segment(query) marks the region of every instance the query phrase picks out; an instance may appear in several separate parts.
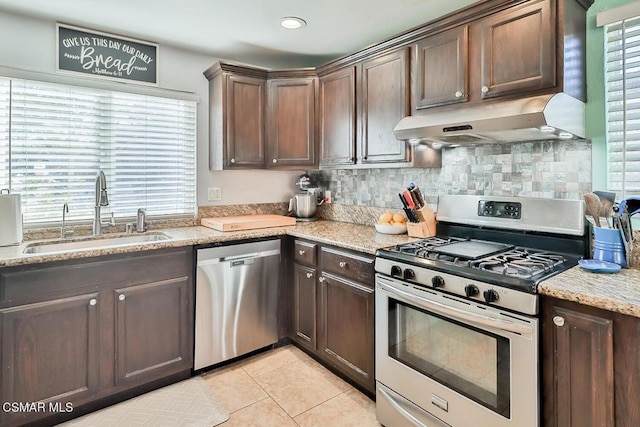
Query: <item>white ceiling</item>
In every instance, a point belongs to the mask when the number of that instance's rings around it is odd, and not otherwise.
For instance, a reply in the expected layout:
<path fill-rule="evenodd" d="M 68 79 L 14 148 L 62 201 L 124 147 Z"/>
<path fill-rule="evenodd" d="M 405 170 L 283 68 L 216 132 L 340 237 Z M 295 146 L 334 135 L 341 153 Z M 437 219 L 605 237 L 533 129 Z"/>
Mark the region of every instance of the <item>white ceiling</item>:
<path fill-rule="evenodd" d="M 188 49 L 220 58 L 268 68 L 282 68 L 320 65 L 341 56 L 355 51 L 475 2 L 474 0 L 323 0 L 315 1 L 301 0 L 0 0 L 0 9 L 44 18 L 92 29 Z M 300 30 L 284 30 L 279 25 L 279 19 L 285 16 L 297 16 L 307 21 L 307 26 Z"/>

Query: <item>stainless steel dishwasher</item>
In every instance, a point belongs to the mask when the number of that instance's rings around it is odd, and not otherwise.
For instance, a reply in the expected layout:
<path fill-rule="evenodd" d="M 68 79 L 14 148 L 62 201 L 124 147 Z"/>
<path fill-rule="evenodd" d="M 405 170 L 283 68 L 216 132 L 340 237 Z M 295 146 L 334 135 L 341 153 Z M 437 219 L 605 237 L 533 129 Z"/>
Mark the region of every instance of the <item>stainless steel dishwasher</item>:
<path fill-rule="evenodd" d="M 272 344 L 278 341 L 277 313 L 280 255 L 280 240 L 266 240 L 197 250 L 194 369 L 199 369 L 222 362 Z"/>

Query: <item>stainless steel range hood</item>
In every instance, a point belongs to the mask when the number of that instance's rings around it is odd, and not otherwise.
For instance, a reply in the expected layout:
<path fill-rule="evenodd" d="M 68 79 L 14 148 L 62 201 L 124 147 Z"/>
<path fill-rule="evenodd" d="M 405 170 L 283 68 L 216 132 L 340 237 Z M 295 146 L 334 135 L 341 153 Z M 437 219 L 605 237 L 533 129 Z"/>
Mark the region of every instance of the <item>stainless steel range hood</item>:
<path fill-rule="evenodd" d="M 429 111 L 424 114 L 406 117 L 399 122 L 394 129 L 396 138 L 413 144 L 424 143 L 434 147 L 530 141 L 539 140 L 585 138 L 585 103 L 564 93 L 557 93 L 513 100 L 489 102 L 485 104 L 453 109 L 445 111 Z"/>

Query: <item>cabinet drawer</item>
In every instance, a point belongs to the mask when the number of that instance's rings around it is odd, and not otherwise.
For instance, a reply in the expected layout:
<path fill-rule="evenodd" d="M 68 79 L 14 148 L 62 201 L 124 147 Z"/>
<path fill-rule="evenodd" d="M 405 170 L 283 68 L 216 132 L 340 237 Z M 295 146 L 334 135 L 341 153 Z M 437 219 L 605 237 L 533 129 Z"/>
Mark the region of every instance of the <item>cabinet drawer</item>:
<path fill-rule="evenodd" d="M 299 240 L 295 240 L 294 245 L 294 256 L 295 262 L 311 266 L 315 265 L 316 255 L 316 244 Z"/>
<path fill-rule="evenodd" d="M 361 256 L 329 248 L 322 247 L 320 256 L 321 270 L 329 272 L 367 284 L 373 285 L 374 275 L 374 259 L 369 257 Z"/>

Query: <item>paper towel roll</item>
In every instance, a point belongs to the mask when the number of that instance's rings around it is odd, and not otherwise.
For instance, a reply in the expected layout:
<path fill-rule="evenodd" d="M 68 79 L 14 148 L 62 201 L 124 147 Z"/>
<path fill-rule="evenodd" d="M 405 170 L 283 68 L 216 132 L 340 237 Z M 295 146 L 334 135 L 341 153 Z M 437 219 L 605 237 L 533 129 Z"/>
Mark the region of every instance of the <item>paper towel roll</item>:
<path fill-rule="evenodd" d="M 4 189 L 0 191 L 0 246 L 4 246 L 17 245 L 21 243 L 23 239 L 23 227 L 21 205 L 21 195 L 16 193 L 10 194 L 8 190 Z"/>

